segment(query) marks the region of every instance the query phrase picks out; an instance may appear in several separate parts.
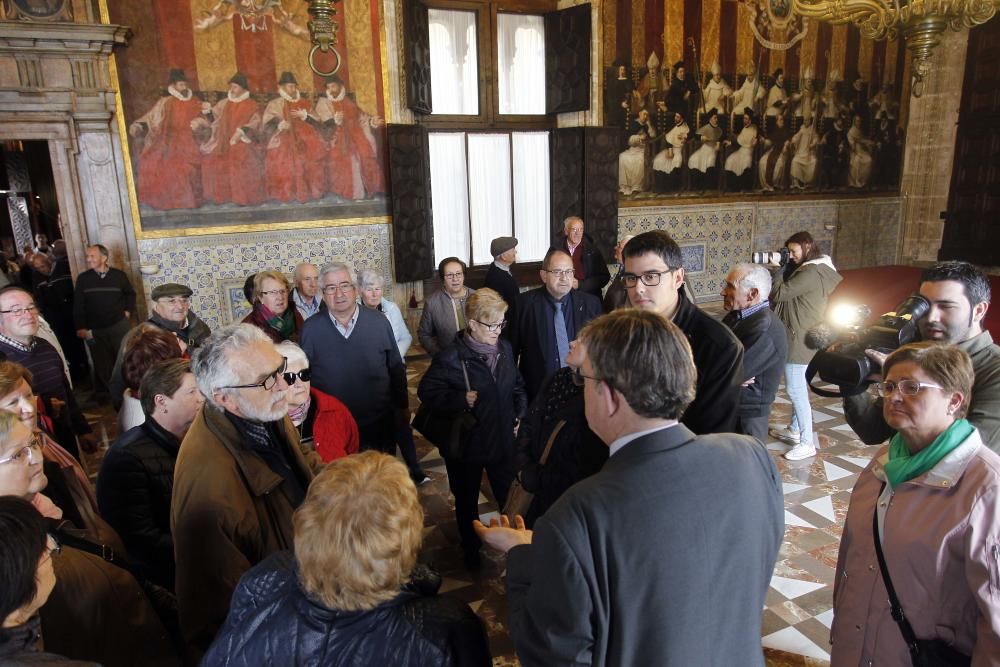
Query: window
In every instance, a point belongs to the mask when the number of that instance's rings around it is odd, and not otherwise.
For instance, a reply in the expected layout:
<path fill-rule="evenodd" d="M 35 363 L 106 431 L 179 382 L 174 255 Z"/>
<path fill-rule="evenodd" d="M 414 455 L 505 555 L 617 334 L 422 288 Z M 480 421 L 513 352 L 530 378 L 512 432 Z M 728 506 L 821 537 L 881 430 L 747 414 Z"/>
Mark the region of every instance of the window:
<path fill-rule="evenodd" d="M 545 54 L 544 21 L 542 16 L 499 13 L 497 17 L 498 37 L 498 70 L 499 114 L 504 115 L 522 114 L 527 115 L 540 115 L 545 113 Z"/>
<path fill-rule="evenodd" d="M 478 60 L 476 13 L 471 11 L 459 11 L 436 9 L 428 9 L 431 74 L 431 86 L 434 103 L 433 114 L 442 115 L 479 115 Z"/>
<path fill-rule="evenodd" d="M 511 235 L 518 237 L 519 262 L 541 261 L 549 246 L 549 164 L 547 131 L 514 132 L 430 132 L 429 137 L 431 190 L 434 212 L 435 263 L 448 256 L 459 257 L 471 265 L 485 265 L 493 261 L 489 251 L 491 239 Z"/>

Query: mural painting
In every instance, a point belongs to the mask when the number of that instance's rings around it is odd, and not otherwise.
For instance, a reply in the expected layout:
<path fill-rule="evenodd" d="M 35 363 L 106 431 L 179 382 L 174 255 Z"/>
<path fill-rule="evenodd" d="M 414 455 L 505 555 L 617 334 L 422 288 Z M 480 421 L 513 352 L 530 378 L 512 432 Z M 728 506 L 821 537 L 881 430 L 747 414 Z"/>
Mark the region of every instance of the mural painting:
<path fill-rule="evenodd" d="M 154 3 L 108 0 L 111 21 L 132 27 L 135 33 L 117 61 L 128 145 L 142 227 L 146 230 L 317 220 L 356 219 L 387 214 L 384 150 L 384 106 L 378 8 L 371 0 L 343 0 L 337 5 L 339 70 L 324 78 L 311 71 L 307 60 L 310 48 L 306 0 L 160 0 Z M 334 61 L 328 63 L 318 54 L 319 69 L 333 69 Z"/>
<path fill-rule="evenodd" d="M 669 0 L 665 2 L 614 0 L 603 8 L 605 19 L 615 21 L 614 29 L 605 32 L 604 124 L 623 129 L 619 164 L 619 196 L 621 200 L 727 193 L 866 192 L 898 192 L 906 118 L 899 102 L 907 64 L 901 42 L 875 42 L 862 38 L 855 27 L 808 22 L 791 12 L 788 0 Z"/>

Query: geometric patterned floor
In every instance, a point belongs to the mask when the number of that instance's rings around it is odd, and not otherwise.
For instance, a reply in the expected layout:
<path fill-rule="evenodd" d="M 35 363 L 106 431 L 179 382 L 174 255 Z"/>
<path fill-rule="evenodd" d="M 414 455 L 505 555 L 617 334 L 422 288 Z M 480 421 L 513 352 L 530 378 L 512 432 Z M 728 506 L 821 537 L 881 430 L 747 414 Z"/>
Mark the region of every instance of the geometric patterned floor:
<path fill-rule="evenodd" d="M 817 457 L 792 463 L 780 456 L 790 447 L 775 441 L 767 445 L 782 475 L 785 495 L 785 535 L 766 600 L 761 633 L 767 666 L 829 665 L 829 633 L 832 620 L 832 588 L 840 536 L 847 511 L 850 494 L 859 474 L 880 447 L 863 445 L 845 423 L 840 400 L 811 395 L 815 429 L 821 445 Z M 419 488 L 426 515 L 425 542 L 420 560 L 434 565 L 445 577 L 442 592 L 468 602 L 487 624 L 495 665 L 519 665 L 505 627 L 507 610 L 504 596 L 503 559 L 485 550 L 483 571 L 470 576 L 462 567 L 452 505 L 444 465 L 435 449 L 418 437 L 418 451 L 433 482 Z M 792 409 L 782 388 L 772 410 L 771 425 L 787 425 Z M 426 359 L 408 359 L 411 396 L 415 405 L 416 383 L 428 364 Z M 496 510 L 496 504 L 485 494 L 480 497 L 480 512 L 486 521 Z"/>

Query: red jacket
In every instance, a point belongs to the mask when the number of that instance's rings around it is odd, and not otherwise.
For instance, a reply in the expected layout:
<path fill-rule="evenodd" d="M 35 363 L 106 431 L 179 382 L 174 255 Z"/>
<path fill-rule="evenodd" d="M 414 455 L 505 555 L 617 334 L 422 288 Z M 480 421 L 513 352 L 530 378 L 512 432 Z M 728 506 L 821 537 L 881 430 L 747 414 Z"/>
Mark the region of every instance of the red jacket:
<path fill-rule="evenodd" d="M 359 435 L 357 423 L 345 405 L 336 398 L 312 387 L 310 391 L 314 407 L 310 407 L 311 423 L 311 431 L 316 452 L 325 463 L 359 452 Z M 307 426 L 306 431 L 310 420 L 307 418 Z"/>

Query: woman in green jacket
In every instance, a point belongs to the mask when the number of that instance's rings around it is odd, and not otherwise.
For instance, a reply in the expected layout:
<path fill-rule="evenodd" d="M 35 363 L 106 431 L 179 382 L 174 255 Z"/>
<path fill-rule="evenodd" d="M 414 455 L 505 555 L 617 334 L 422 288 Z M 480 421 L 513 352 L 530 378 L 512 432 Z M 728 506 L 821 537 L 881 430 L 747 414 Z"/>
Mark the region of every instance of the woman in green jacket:
<path fill-rule="evenodd" d="M 807 366 L 815 352 L 806 346 L 805 338 L 808 331 L 823 321 L 829 296 L 842 279 L 828 255 L 821 254 L 810 233 L 802 231 L 791 236 L 786 242 L 790 258 L 789 263 L 775 273 L 770 297 L 777 315 L 785 325 L 788 338 L 788 356 L 785 368 L 786 389 L 793 406 L 792 420 L 787 427 L 769 429 L 769 433 L 774 437 L 794 447 L 784 455 L 787 460 L 801 460 L 815 455 L 817 444 L 814 440 L 808 385 L 805 376 Z"/>

